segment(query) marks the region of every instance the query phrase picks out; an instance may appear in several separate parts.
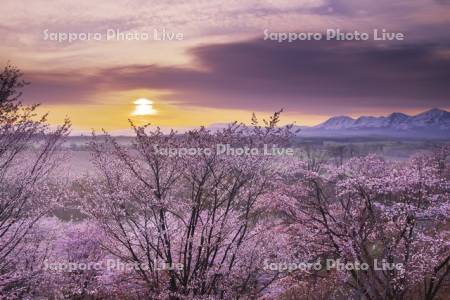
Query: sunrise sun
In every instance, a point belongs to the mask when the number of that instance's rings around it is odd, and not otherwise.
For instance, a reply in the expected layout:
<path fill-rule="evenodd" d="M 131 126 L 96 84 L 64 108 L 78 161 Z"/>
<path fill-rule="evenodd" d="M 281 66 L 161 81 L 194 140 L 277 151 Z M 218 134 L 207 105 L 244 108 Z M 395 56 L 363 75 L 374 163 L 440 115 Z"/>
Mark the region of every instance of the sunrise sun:
<path fill-rule="evenodd" d="M 150 100 L 145 98 L 140 98 L 133 102 L 135 104 L 135 108 L 133 112 L 132 111 L 132 115 L 139 116 L 152 115 L 156 115 L 158 111 L 153 108 L 153 101 Z"/>

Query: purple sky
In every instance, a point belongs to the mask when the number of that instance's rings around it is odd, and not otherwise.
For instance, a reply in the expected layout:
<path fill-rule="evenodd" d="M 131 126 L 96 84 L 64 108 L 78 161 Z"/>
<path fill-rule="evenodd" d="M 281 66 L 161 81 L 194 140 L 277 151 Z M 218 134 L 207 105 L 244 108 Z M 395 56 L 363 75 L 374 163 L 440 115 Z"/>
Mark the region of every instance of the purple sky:
<path fill-rule="evenodd" d="M 83 0 L 76 4 L 68 1 L 47 2 L 42 0 L 30 2 L 6 0 L 2 2 L 4 16 L 0 21 L 0 62 L 10 61 L 21 68 L 32 83 L 25 93 L 26 101 L 43 103 L 44 107 L 58 114 L 78 110 L 75 120 L 82 120 L 80 106 L 90 105 L 94 111 L 101 105 L 129 105 L 135 96 L 149 97 L 166 112 L 166 120 L 181 117 L 180 110 L 210 109 L 211 116 L 222 111 L 239 116 L 244 112 L 270 112 L 283 107 L 293 119 L 306 120 L 310 123 L 332 115 L 386 114 L 395 111 L 413 113 L 433 107 L 450 109 L 450 1 L 442 0 L 379 1 L 353 0 L 255 1 L 232 1 L 228 2 L 195 0 L 188 5 L 181 1 L 100 1 L 94 5 L 91 1 Z M 386 29 L 391 32 L 401 32 L 407 37 L 402 41 L 299 41 L 290 43 L 264 40 L 264 30 L 271 32 L 324 32 L 329 28 L 338 28 L 345 32 L 357 31 L 372 33 L 373 29 Z M 123 31 L 150 32 L 166 28 L 169 32 L 183 33 L 182 41 L 76 41 L 72 43 L 44 40 L 44 32 L 105 32 L 109 27 Z M 119 117 L 118 109 L 110 112 L 112 117 Z M 193 125 L 196 121 L 186 119 L 186 124 Z"/>

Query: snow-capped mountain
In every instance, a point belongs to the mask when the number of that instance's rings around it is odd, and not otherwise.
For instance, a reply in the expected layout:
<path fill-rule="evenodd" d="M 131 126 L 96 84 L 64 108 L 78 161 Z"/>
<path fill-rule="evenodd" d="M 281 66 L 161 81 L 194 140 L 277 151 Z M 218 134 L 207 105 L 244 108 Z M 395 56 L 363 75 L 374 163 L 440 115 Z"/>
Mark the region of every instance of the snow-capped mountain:
<path fill-rule="evenodd" d="M 317 126 L 315 126 L 315 128 L 332 129 L 337 129 L 348 128 L 352 126 L 355 121 L 355 120 L 350 117 L 346 116 L 337 116 L 329 119 L 323 123 Z"/>
<path fill-rule="evenodd" d="M 417 115 L 411 116 L 401 113 L 396 112 L 384 117 L 362 116 L 356 119 L 346 116 L 333 117 L 326 121 L 314 127 L 314 129 L 331 130 L 347 130 L 370 129 L 385 129 L 406 130 L 425 129 L 446 130 L 450 130 L 450 112 L 435 108 Z"/>

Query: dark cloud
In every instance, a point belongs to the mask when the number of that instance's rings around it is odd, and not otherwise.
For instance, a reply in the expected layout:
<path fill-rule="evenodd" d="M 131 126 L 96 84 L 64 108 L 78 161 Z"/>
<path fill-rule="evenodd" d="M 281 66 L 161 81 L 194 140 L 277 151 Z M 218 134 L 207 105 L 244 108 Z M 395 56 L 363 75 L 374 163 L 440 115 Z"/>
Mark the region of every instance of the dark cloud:
<path fill-rule="evenodd" d="M 27 96 L 46 102 L 88 102 L 95 92 L 141 88 L 169 90 L 173 93 L 165 98 L 187 104 L 221 108 L 232 108 L 270 111 L 283 107 L 290 111 L 332 114 L 371 109 L 388 109 L 439 107 L 450 107 L 450 89 L 448 83 L 450 76 L 450 66 L 449 47 L 436 44 L 407 44 L 391 42 L 383 45 L 366 42 L 307 41 L 288 44 L 257 40 L 234 43 L 202 46 L 190 50 L 197 68 L 166 67 L 155 65 L 128 66 L 68 74 L 29 74 L 33 83 Z"/>

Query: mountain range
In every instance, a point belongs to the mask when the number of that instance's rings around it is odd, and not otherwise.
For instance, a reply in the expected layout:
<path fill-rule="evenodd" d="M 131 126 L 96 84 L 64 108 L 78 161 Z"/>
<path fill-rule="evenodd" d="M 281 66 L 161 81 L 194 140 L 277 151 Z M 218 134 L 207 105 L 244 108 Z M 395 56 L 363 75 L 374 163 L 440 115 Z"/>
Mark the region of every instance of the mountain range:
<path fill-rule="evenodd" d="M 405 130 L 420 129 L 427 129 L 450 130 L 450 112 L 435 108 L 416 115 L 412 116 L 397 112 L 392 113 L 388 116 L 375 117 L 371 116 L 362 116 L 356 119 L 346 116 L 341 116 L 333 117 L 322 123 L 314 127 L 318 129 L 336 130 L 347 129 L 367 129 L 371 128 L 376 129 L 384 128 L 389 129 Z"/>
<path fill-rule="evenodd" d="M 326 121 L 316 126 L 294 126 L 294 130 L 299 129 L 298 137 L 329 138 L 385 138 L 430 139 L 439 139 L 450 140 L 450 112 L 442 109 L 434 108 L 427 111 L 412 116 L 398 112 L 394 112 L 387 116 L 362 116 L 357 118 L 353 118 L 348 116 L 340 116 L 332 117 Z M 228 126 L 228 123 L 215 123 L 207 127 L 212 130 L 219 130 Z"/>
<path fill-rule="evenodd" d="M 310 127 L 301 127 L 302 131 L 301 135 L 308 136 L 384 136 L 409 137 L 450 138 L 450 112 L 440 109 L 435 108 L 412 116 L 397 112 L 392 113 L 388 116 L 382 116 L 378 117 L 370 116 L 362 116 L 358 118 L 352 118 L 348 116 L 339 116 L 333 117 L 322 123 L 316 126 Z"/>

